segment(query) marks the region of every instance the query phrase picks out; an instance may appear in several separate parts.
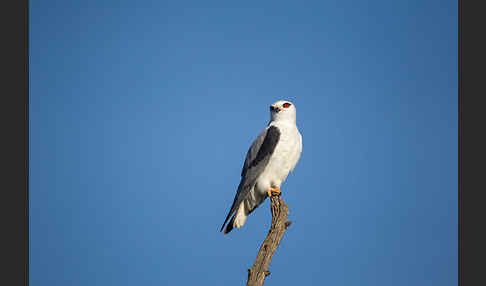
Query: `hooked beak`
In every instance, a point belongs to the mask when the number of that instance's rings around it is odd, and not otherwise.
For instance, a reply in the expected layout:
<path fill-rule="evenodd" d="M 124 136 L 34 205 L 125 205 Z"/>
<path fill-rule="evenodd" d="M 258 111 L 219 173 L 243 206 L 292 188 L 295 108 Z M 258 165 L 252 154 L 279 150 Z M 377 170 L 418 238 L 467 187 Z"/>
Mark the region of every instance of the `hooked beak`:
<path fill-rule="evenodd" d="M 281 111 L 281 108 L 277 106 L 271 105 L 270 108 L 270 110 L 275 112 L 277 113 Z"/>

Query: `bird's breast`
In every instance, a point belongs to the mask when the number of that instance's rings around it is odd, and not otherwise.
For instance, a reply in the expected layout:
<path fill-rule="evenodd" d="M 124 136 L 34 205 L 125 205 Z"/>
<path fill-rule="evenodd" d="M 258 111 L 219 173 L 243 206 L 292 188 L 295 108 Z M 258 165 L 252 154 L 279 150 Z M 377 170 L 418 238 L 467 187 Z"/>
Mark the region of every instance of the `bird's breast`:
<path fill-rule="evenodd" d="M 271 158 L 267 167 L 265 171 L 266 175 L 270 177 L 274 181 L 280 185 L 286 178 L 295 165 L 295 161 L 300 153 L 300 135 L 296 127 L 292 128 L 292 126 L 277 126 L 280 130 L 281 135 L 278 143 Z"/>

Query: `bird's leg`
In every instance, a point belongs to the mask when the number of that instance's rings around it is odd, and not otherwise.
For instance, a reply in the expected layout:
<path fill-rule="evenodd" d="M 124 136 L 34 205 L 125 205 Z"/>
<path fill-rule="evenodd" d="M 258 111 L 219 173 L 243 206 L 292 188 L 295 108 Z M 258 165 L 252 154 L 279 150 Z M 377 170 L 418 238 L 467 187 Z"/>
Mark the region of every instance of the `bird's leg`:
<path fill-rule="evenodd" d="M 279 196 L 281 194 L 281 190 L 277 188 L 273 188 L 271 187 L 268 191 L 267 193 L 270 198 L 273 195 L 271 194 L 275 194 Z"/>

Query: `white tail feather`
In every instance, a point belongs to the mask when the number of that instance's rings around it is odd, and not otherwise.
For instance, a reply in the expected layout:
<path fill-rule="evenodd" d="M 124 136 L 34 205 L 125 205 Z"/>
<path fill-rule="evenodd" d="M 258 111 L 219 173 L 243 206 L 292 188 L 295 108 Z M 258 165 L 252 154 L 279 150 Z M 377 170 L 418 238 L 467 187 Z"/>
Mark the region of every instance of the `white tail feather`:
<path fill-rule="evenodd" d="M 233 226 L 237 228 L 241 228 L 245 223 L 248 215 L 246 211 L 245 212 L 245 207 L 244 202 L 242 202 L 239 207 L 235 216 L 234 222 Z"/>

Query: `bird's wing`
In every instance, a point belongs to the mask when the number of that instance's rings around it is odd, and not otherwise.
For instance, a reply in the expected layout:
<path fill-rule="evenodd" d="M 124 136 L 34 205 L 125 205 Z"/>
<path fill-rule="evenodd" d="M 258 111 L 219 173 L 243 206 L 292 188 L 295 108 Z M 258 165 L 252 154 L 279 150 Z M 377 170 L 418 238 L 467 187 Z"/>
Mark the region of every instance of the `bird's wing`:
<path fill-rule="evenodd" d="M 270 158 L 274 151 L 280 137 L 280 132 L 278 128 L 274 126 L 269 126 L 257 137 L 248 151 L 244 165 L 241 174 L 242 177 L 232 205 L 223 225 L 221 231 L 230 217 L 236 210 L 239 205 L 246 197 L 251 189 L 255 184 L 257 179 L 264 170 L 268 163 Z"/>

